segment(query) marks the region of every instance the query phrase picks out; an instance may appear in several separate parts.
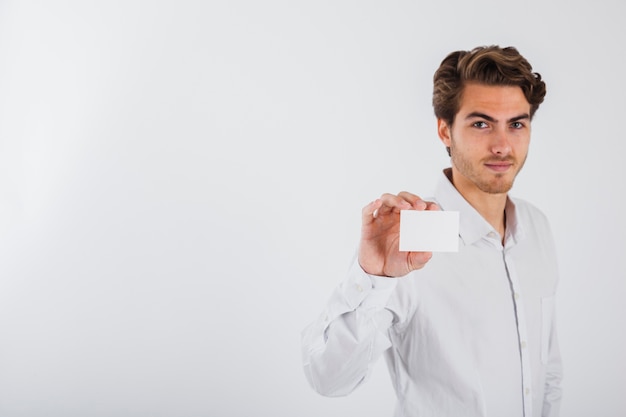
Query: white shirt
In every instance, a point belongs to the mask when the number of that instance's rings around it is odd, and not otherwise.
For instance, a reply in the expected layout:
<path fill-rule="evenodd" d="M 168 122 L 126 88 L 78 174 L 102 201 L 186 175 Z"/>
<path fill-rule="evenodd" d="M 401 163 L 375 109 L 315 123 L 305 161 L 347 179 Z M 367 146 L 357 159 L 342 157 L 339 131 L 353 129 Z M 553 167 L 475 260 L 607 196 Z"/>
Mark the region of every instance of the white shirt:
<path fill-rule="evenodd" d="M 509 197 L 505 210 L 507 222 L 504 247 L 499 235 L 458 192 L 443 174 L 434 197 L 443 210 L 460 211 L 459 251 L 455 253 L 435 253 L 424 268 L 397 279 L 367 275 L 355 259 L 347 277 L 334 292 L 321 316 L 303 331 L 302 342 L 305 374 L 313 388 L 324 396 L 345 396 L 366 380 L 375 361 L 384 354 L 397 396 L 396 417 L 424 416 L 451 417 L 467 416 L 502 417 L 558 416 L 560 407 L 562 370 L 554 321 L 554 299 L 558 278 L 556 257 L 549 225 L 544 215 L 527 202 Z"/>

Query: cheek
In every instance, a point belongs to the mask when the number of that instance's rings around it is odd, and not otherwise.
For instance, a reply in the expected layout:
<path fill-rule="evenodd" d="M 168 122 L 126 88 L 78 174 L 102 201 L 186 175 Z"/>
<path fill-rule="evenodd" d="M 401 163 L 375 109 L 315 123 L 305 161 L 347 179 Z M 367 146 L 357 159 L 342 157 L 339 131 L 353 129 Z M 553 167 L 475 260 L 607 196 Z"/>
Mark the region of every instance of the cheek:
<path fill-rule="evenodd" d="M 457 128 L 451 136 L 451 141 L 454 142 L 455 147 L 460 149 L 473 150 L 478 149 L 486 144 L 489 140 L 487 131 L 481 131 L 469 128 L 465 129 Z"/>
<path fill-rule="evenodd" d="M 530 142 L 530 138 L 529 137 L 526 137 L 522 138 L 518 138 L 518 140 L 513 141 L 512 144 L 515 153 L 520 154 L 526 154 L 528 151 Z"/>
<path fill-rule="evenodd" d="M 461 141 L 458 137 L 454 137 L 452 141 L 453 143 L 453 147 L 456 151 L 461 153 L 465 155 L 470 155 L 481 152 L 481 144 L 483 141 L 478 140 L 475 138 L 464 136 Z"/>

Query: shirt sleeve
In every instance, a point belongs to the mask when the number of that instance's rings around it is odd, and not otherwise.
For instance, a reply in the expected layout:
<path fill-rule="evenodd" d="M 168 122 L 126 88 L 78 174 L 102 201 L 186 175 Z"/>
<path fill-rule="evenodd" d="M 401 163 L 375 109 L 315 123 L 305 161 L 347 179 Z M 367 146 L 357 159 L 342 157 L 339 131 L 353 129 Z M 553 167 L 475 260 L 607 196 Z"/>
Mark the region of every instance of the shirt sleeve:
<path fill-rule="evenodd" d="M 563 370 L 556 328 L 555 312 L 553 307 L 551 328 L 548 351 L 548 360 L 546 374 L 545 391 L 542 412 L 542 417 L 556 417 L 560 415 L 560 409 L 562 394 L 561 382 L 563 377 Z"/>
<path fill-rule="evenodd" d="M 305 374 L 311 386 L 322 395 L 331 396 L 346 396 L 367 379 L 373 365 L 385 350 L 391 346 L 387 331 L 393 322 L 393 315 L 385 306 L 397 284 L 397 279 L 369 275 L 363 271 L 355 257 L 347 277 L 334 291 L 321 315 L 302 332 L 302 354 Z"/>

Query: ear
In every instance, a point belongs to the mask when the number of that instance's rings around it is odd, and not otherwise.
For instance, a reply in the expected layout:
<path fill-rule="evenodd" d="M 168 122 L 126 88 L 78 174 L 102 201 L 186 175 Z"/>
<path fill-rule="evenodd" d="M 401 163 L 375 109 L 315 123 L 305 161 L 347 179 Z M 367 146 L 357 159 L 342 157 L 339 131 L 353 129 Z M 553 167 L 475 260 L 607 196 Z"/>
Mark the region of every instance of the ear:
<path fill-rule="evenodd" d="M 437 118 L 437 127 L 438 135 L 440 139 L 444 144 L 447 147 L 451 147 L 451 128 L 444 120 L 439 118 L 438 120 Z"/>

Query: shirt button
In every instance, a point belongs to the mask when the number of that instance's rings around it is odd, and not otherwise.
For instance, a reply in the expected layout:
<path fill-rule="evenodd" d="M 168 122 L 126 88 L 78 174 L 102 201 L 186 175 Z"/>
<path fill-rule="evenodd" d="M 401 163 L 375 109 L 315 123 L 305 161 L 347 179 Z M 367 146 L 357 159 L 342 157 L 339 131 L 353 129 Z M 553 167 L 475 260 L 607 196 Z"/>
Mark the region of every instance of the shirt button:
<path fill-rule="evenodd" d="M 526 348 L 527 345 L 525 341 L 522 341 L 521 344 L 521 346 L 523 349 Z"/>
<path fill-rule="evenodd" d="M 517 300 L 518 300 L 520 296 L 519 293 L 514 293 L 514 299 Z"/>
<path fill-rule="evenodd" d="M 530 394 L 530 389 L 528 388 L 525 389 L 525 393 L 526 395 Z"/>
<path fill-rule="evenodd" d="M 358 292 L 363 292 L 363 287 L 359 284 L 358 285 L 357 283 L 356 288 Z"/>

